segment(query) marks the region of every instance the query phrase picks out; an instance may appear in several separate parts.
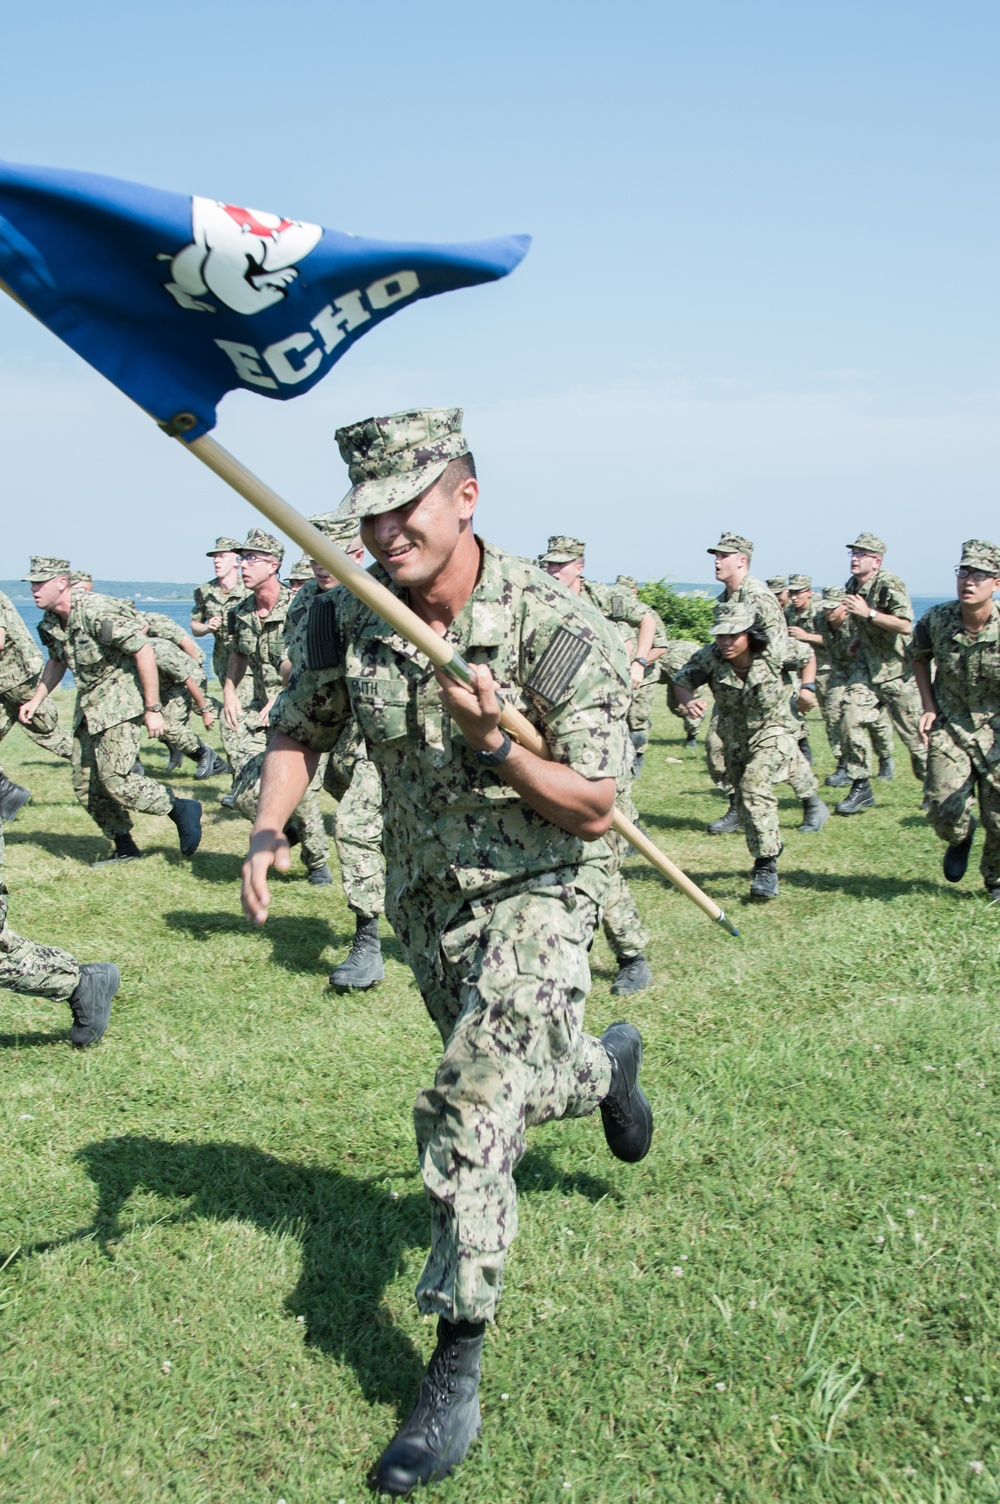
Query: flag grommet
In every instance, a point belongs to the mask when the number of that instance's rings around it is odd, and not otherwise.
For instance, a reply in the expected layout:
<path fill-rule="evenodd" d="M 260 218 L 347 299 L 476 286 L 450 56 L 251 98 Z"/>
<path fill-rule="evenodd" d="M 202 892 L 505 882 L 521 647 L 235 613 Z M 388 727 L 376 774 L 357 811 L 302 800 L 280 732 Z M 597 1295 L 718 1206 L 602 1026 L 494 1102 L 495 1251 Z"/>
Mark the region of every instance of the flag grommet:
<path fill-rule="evenodd" d="M 187 412 L 177 413 L 170 421 L 162 422 L 158 425 L 169 437 L 178 437 L 192 430 L 197 424 L 198 420 L 194 414 Z"/>

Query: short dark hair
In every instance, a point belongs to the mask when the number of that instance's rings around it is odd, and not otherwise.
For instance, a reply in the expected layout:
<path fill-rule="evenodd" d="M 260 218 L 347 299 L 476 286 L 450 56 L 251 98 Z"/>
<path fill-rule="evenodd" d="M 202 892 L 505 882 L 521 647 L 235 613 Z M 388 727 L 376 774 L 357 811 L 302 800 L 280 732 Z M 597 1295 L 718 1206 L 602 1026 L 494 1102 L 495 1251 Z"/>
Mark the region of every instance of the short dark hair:
<path fill-rule="evenodd" d="M 451 494 L 468 479 L 477 479 L 477 473 L 474 458 L 470 451 L 450 461 L 441 478 L 447 492 Z"/>

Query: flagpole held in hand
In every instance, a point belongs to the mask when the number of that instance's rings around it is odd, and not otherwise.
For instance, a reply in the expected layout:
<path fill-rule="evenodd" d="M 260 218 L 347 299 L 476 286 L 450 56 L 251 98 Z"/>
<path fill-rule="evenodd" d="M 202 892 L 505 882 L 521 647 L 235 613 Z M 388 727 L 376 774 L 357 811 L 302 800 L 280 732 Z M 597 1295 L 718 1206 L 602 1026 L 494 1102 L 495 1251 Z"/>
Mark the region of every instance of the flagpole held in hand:
<path fill-rule="evenodd" d="M 468 666 L 456 650 L 379 581 L 355 563 L 301 515 L 208 434 L 184 442 L 184 414 L 163 428 L 242 496 L 357 597 L 425 655 L 436 666 L 466 684 L 471 682 Z M 615 809 L 612 826 L 673 885 L 709 917 L 735 937 L 739 931 L 723 910 L 621 813 Z M 503 728 L 524 747 L 543 758 L 551 756 L 543 737 L 523 714 L 508 704 L 504 704 L 500 722 Z"/>

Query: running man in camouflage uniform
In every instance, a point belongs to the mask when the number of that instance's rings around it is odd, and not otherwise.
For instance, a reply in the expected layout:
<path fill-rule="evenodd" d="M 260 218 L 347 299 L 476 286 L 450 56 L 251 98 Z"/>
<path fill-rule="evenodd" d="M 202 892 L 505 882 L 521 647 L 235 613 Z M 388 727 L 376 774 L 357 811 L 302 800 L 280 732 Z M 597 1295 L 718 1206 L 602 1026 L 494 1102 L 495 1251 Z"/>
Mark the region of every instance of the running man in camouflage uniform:
<path fill-rule="evenodd" d="M 694 641 L 682 639 L 668 642 L 666 650 L 660 661 L 661 680 L 666 684 L 666 701 L 668 709 L 672 715 L 682 720 L 685 730 L 685 746 L 693 748 L 697 742 L 698 722 L 684 714 L 673 686 L 674 677 L 682 670 L 689 660 L 697 651 L 700 644 Z"/>
<path fill-rule="evenodd" d="M 232 806 L 252 822 L 256 816 L 262 758 L 269 736 L 271 707 L 282 686 L 281 665 L 285 657 L 286 617 L 293 597 L 277 576 L 284 550 L 278 539 L 260 528 L 252 528 L 241 548 L 241 575 L 248 594 L 229 612 L 233 647 L 225 674 L 223 716 L 231 733 L 228 749 L 234 773 Z M 301 843 L 301 856 L 311 884 L 325 887 L 333 882 L 328 865 L 329 847 L 316 787 L 307 789 L 289 830 Z M 245 707 L 241 706 L 239 688 L 248 672 L 252 679 L 252 695 Z"/>
<path fill-rule="evenodd" d="M 67 561 L 49 557 L 34 557 L 27 578 L 38 608 L 52 611 L 62 629 L 61 639 L 51 638 L 50 655 L 33 695 L 20 709 L 21 722 L 30 726 L 39 706 L 71 668 L 78 687 L 73 723 L 73 785 L 77 798 L 116 848 L 113 860 L 129 860 L 142 854 L 132 838 L 130 810 L 168 816 L 177 826 L 182 855 L 193 855 L 201 840 L 201 806 L 197 801 L 178 799 L 163 785 L 134 771 L 143 723 L 149 736 L 157 739 L 163 730 L 155 656 L 135 609 L 120 599 L 71 589 Z"/>
<path fill-rule="evenodd" d="M 111 1002 L 119 984 L 119 968 L 113 963 L 93 963 L 80 965 L 71 954 L 59 948 L 38 943 L 16 933 L 8 926 L 8 888 L 0 877 L 0 989 L 68 1003 L 73 1017 L 70 1039 L 74 1047 L 83 1048 L 98 1042 L 109 1023 Z M 0 870 L 4 859 L 4 829 L 0 820 Z"/>
<path fill-rule="evenodd" d="M 534 566 L 483 543 L 472 532 L 478 486 L 456 409 L 405 413 L 352 425 L 337 434 L 354 485 L 339 514 L 360 519 L 362 538 L 380 567 L 375 573 L 472 664 L 471 688 L 436 673 L 406 641 L 343 589 L 318 597 L 310 617 L 308 670 L 295 674 L 274 708 L 259 811 L 244 872 L 244 906 L 258 924 L 267 917 L 267 869 L 290 860 L 281 830 L 319 761 L 355 714 L 386 791 L 387 912 L 445 1047 L 433 1086 L 419 1093 L 414 1116 L 421 1168 L 432 1206 L 431 1250 L 416 1292 L 420 1311 L 439 1316 L 438 1339 L 415 1409 L 378 1463 L 377 1489 L 399 1495 L 453 1469 L 479 1430 L 478 1379 L 484 1327 L 497 1310 L 506 1252 L 518 1228 L 514 1170 L 525 1148 L 525 1128 L 542 1121 L 602 1111 L 608 1144 L 617 1158 L 640 1160 L 652 1141 L 652 1114 L 637 1085 L 642 1041 L 631 1025 L 613 1025 L 600 1040 L 582 1032 L 584 1001 L 589 985 L 588 949 L 608 887 L 610 855 L 603 841 L 626 760 L 629 677 L 621 642 L 595 610 L 545 578 Z M 498 727 L 497 687 L 539 727 L 553 755 L 549 762 L 514 744 Z"/>
<path fill-rule="evenodd" d="M 211 701 L 206 698 L 206 677 L 201 663 L 176 644 L 163 637 L 150 637 L 156 660 L 161 692 L 164 727 L 161 739 L 171 752 L 167 767 L 168 773 L 181 764 L 185 755 L 196 764 L 194 776 L 200 780 L 226 771 L 226 765 L 213 748 L 199 737 L 192 725 L 193 714 L 200 715 L 205 731 L 210 731 L 214 723 L 214 711 Z"/>
<path fill-rule="evenodd" d="M 195 638 L 214 634 L 212 661 L 213 674 L 221 689 L 225 682 L 226 672 L 233 646 L 233 610 L 244 595 L 239 569 L 239 543 L 230 537 L 220 536 L 208 554 L 214 561 L 215 579 L 195 588 L 190 628 Z M 241 711 L 245 711 L 253 693 L 253 677 L 246 674 L 235 692 Z M 219 727 L 224 749 L 231 765 L 235 765 L 230 744 L 235 735 L 225 716 L 220 716 Z"/>
<path fill-rule="evenodd" d="M 575 595 L 591 604 L 618 632 L 631 659 L 630 674 L 633 695 L 642 684 L 655 633 L 655 615 L 630 592 L 618 591 L 584 577 L 584 543 L 563 534 L 549 537 L 547 550 L 538 560 L 540 567 Z M 629 994 L 647 988 L 654 980 L 645 952 L 650 938 L 621 867 L 631 851 L 627 840 L 611 831 L 606 839 L 615 860 L 611 886 L 602 917 L 603 931 L 620 968 L 611 989 L 616 994 Z M 634 758 L 629 767 L 629 777 L 620 779 L 616 799 L 617 808 L 634 823 L 640 819 L 630 793 Z"/>
<path fill-rule="evenodd" d="M 736 805 L 754 863 L 750 896 L 767 900 L 778 895 L 777 860 L 782 850 L 775 785 L 789 782 L 803 804 L 803 821 L 798 828 L 803 833 L 818 833 L 828 817 L 828 808 L 819 797 L 814 773 L 797 752 L 797 727 L 790 708 L 784 671 L 789 663 L 804 671 L 798 706 L 804 710 L 815 706 L 814 684 L 815 658 L 810 647 L 787 638 L 774 650 L 750 602 L 731 601 L 718 604 L 712 629 L 715 642 L 700 649 L 674 680 L 675 691 L 686 712 L 700 719 L 706 708 L 692 692 L 707 682 L 714 693 L 727 775 L 736 793 Z"/>
<path fill-rule="evenodd" d="M 1000 904 L 1000 608 L 992 597 L 1000 588 L 1000 547 L 986 540 L 966 540 L 957 571 L 957 601 L 933 606 L 915 626 L 912 651 L 916 680 L 922 703 L 920 730 L 928 746 L 927 794 L 930 802 L 927 817 L 939 837 L 948 843 L 943 864 L 945 879 L 958 883 L 966 872 L 976 824 L 973 812 L 977 799 L 985 837 L 980 869 L 990 901 Z M 937 672 L 931 679 L 931 663 Z"/>
<path fill-rule="evenodd" d="M 823 696 L 821 702 L 828 741 L 837 764 L 835 771 L 824 779 L 827 786 L 840 787 L 849 782 L 843 760 L 841 725 L 845 693 L 854 665 L 850 650 L 852 634 L 844 602 L 845 592 L 842 587 L 825 587 L 815 621 L 815 631 L 790 628 L 790 635 L 813 646 L 818 656 L 822 651 L 827 663 Z M 891 719 L 885 707 L 880 707 L 878 717 L 868 727 L 873 749 L 879 761 L 879 779 L 893 778 L 893 735 Z"/>
<path fill-rule="evenodd" d="M 382 786 L 377 767 L 370 760 L 356 720 L 352 717 L 333 749 L 322 756 L 311 787 L 320 785 L 338 801 L 333 830 L 345 896 L 355 919 L 355 933 L 349 955 L 331 971 L 330 982 L 333 987 L 365 989 L 385 979 L 379 934 L 379 917 L 385 908 L 385 864 L 382 849 Z M 286 658 L 282 666 L 282 681 L 287 683 L 292 673 L 305 669 L 309 615 L 317 596 L 342 587 L 316 560 L 307 559 L 309 574 L 289 607 L 286 623 Z M 356 518 L 335 522 L 333 512 L 310 517 L 309 521 L 360 566 L 365 556 Z"/>
<path fill-rule="evenodd" d="M 289 572 L 287 581 L 289 590 L 293 597 L 299 593 L 301 587 L 313 579 L 312 562 L 307 554 L 302 554 L 296 564 Z"/>
<path fill-rule="evenodd" d="M 634 689 L 628 719 L 628 727 L 635 752 L 634 777 L 638 776 L 644 761 L 651 733 L 654 692 L 660 678 L 660 662 L 667 648 L 668 636 L 666 625 L 654 608 L 646 606 L 646 611 L 653 619 L 654 626 L 651 644 L 645 655 L 635 657 L 633 661 L 643 668 L 643 677 Z M 638 599 L 639 582 L 633 577 L 619 574 L 613 588 L 614 595 L 624 591 Z M 636 634 L 630 629 L 620 627 L 629 657 L 638 652 Z"/>
<path fill-rule="evenodd" d="M 886 544 L 872 533 L 863 532 L 849 547 L 852 573 L 846 587 L 844 604 L 853 624 L 855 661 L 845 691 L 841 724 L 844 767 L 852 786 L 846 798 L 836 806 L 836 812 L 847 817 L 876 804 L 869 782 L 871 771 L 871 745 L 869 729 L 877 719 L 880 707 L 885 707 L 910 754 L 913 775 L 922 783 L 926 772 L 926 750 L 919 729 L 920 701 L 906 649 L 913 622 L 913 610 L 904 582 L 881 567 Z"/>
<path fill-rule="evenodd" d="M 783 658 L 787 631 L 783 609 L 773 591 L 749 573 L 754 544 L 751 540 L 731 532 L 723 532 L 717 545 L 707 550 L 714 557 L 716 579 L 725 587 L 717 599 L 720 603 L 731 602 L 751 605 L 757 626 L 768 635 L 774 653 Z M 718 707 L 714 706 L 705 740 L 707 768 L 714 784 L 729 796 L 729 807 L 725 814 L 708 824 L 707 832 L 714 835 L 734 833 L 741 828 L 735 790 L 727 777 L 724 746 L 718 730 Z"/>
<path fill-rule="evenodd" d="M 788 602 L 784 609 L 786 624 L 790 636 L 802 642 L 816 630 L 816 620 L 819 608 L 818 600 L 813 591 L 811 576 L 800 573 L 791 575 L 788 580 Z M 813 756 L 808 737 L 808 729 L 805 721 L 796 708 L 798 677 L 795 672 L 785 670 L 792 693 L 790 699 L 793 717 L 799 724 L 799 747 L 806 761 L 812 764 Z M 816 660 L 816 698 L 821 708 L 824 703 L 827 666 L 822 645 L 813 644 Z"/>
<path fill-rule="evenodd" d="M 43 658 L 27 626 L 8 597 L 0 591 L 0 741 L 5 737 L 13 725 L 19 723 L 20 707 L 33 695 L 43 663 Z M 48 704 L 41 708 L 35 724 L 22 727 L 35 743 L 47 751 L 69 760 L 72 753 L 72 737 L 59 723 L 55 704 Z M 12 782 L 0 768 L 0 818 L 10 821 L 30 796 L 30 791 Z"/>
<path fill-rule="evenodd" d="M 765 583 L 774 595 L 783 611 L 789 603 L 790 595 L 787 576 L 774 576 L 768 578 Z"/>

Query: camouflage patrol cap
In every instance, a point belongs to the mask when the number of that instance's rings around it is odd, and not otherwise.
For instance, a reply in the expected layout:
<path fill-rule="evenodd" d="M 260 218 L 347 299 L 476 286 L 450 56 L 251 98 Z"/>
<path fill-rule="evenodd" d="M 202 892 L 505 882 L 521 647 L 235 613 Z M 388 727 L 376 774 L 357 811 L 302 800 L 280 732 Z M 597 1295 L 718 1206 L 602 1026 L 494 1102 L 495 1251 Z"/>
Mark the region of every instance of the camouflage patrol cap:
<path fill-rule="evenodd" d="M 754 626 L 755 615 L 748 603 L 732 601 L 720 603 L 716 606 L 711 631 L 712 635 L 736 635 L 750 630 Z"/>
<path fill-rule="evenodd" d="M 273 556 L 280 562 L 284 553 L 284 548 L 278 539 L 261 528 L 251 528 L 244 543 L 237 545 L 237 552 L 244 553 L 251 551 Z"/>
<path fill-rule="evenodd" d="M 623 574 L 619 574 L 615 582 L 617 586 L 634 591 L 638 591 L 638 581 L 633 577 Z"/>
<path fill-rule="evenodd" d="M 213 557 L 218 553 L 229 552 L 238 553 L 241 549 L 242 545 L 236 540 L 232 538 L 224 536 L 220 536 L 216 539 L 215 546 L 206 551 L 206 556 Z"/>
<path fill-rule="evenodd" d="M 726 555 L 737 553 L 744 554 L 748 557 L 752 556 L 754 545 L 750 540 L 731 532 L 723 532 L 717 545 L 706 550 L 710 553 Z"/>
<path fill-rule="evenodd" d="M 989 540 L 971 539 L 963 542 L 960 567 L 983 570 L 995 576 L 1000 576 L 1000 548 Z"/>
<path fill-rule="evenodd" d="M 773 593 L 777 593 L 788 588 L 788 579 L 784 576 L 776 576 L 767 578 L 766 583 L 768 587 Z"/>
<path fill-rule="evenodd" d="M 412 501 L 439 479 L 451 461 L 470 452 L 462 431 L 462 408 L 405 411 L 382 417 L 374 417 L 338 429 L 335 436 L 343 459 L 347 462 L 352 488 L 337 510 L 339 520 L 356 519 L 382 514 Z"/>
<path fill-rule="evenodd" d="M 70 561 L 53 556 L 31 556 L 28 574 L 22 578 L 24 582 L 42 583 L 63 574 L 70 576 Z"/>
<path fill-rule="evenodd" d="M 822 605 L 824 609 L 834 609 L 845 600 L 846 591 L 842 587 L 836 586 L 823 587 L 822 598 Z"/>
<path fill-rule="evenodd" d="M 359 519 L 353 515 L 345 519 L 337 520 L 338 514 L 335 510 L 311 516 L 308 520 L 315 528 L 341 548 L 359 536 Z"/>
<path fill-rule="evenodd" d="M 788 588 L 790 592 L 794 594 L 806 590 L 811 590 L 812 586 L 812 580 L 810 576 L 803 574 L 794 574 L 788 578 Z"/>
<path fill-rule="evenodd" d="M 75 586 L 82 584 L 86 584 L 93 585 L 93 578 L 91 573 L 82 571 L 71 571 L 69 575 L 70 585 Z"/>
<path fill-rule="evenodd" d="M 884 556 L 886 549 L 885 542 L 870 532 L 861 532 L 853 543 L 846 545 L 851 550 L 862 552 L 868 552 Z"/>
<path fill-rule="evenodd" d="M 291 581 L 302 581 L 313 578 L 313 571 L 310 557 L 303 554 L 292 569 L 289 572 L 287 577 Z"/>
<path fill-rule="evenodd" d="M 565 535 L 551 535 L 548 540 L 547 550 L 539 556 L 538 563 L 543 567 L 549 564 L 567 564 L 585 556 L 585 545 L 581 540 Z"/>

